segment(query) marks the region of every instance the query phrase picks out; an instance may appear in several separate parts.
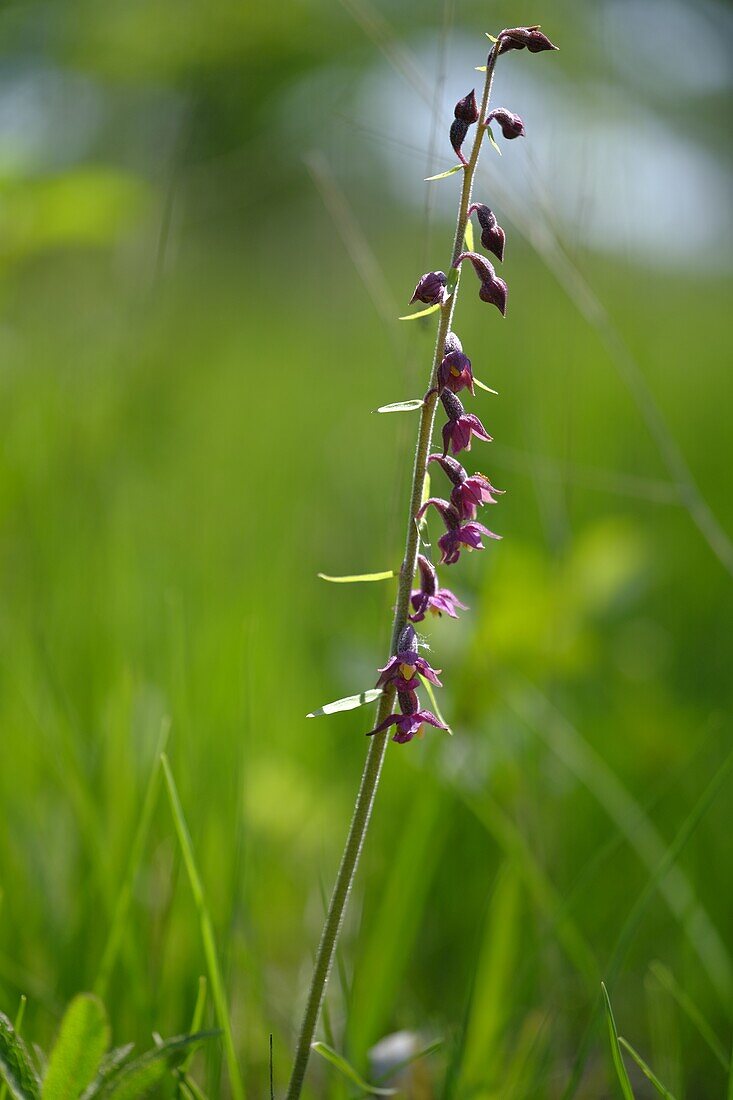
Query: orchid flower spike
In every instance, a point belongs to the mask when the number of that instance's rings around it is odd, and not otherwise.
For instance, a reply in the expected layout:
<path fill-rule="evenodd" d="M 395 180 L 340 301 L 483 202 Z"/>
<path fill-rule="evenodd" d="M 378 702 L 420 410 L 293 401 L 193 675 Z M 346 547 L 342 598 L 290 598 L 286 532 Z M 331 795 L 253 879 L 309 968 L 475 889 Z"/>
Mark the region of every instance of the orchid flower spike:
<path fill-rule="evenodd" d="M 493 265 L 486 258 L 475 252 L 463 252 L 456 260 L 454 266 L 458 268 L 464 260 L 469 259 L 480 281 L 479 296 L 483 301 L 496 305 L 502 315 L 506 315 L 508 291 L 505 281 L 497 277 Z"/>
<path fill-rule="evenodd" d="M 423 555 L 419 553 L 417 561 L 420 578 L 420 587 L 411 592 L 411 605 L 414 613 L 410 615 L 411 622 L 419 622 L 423 621 L 427 612 L 439 616 L 444 613 L 453 618 L 458 618 L 457 609 L 467 610 L 467 606 L 460 602 L 453 592 L 446 588 L 439 587 L 437 573 L 432 563 Z"/>

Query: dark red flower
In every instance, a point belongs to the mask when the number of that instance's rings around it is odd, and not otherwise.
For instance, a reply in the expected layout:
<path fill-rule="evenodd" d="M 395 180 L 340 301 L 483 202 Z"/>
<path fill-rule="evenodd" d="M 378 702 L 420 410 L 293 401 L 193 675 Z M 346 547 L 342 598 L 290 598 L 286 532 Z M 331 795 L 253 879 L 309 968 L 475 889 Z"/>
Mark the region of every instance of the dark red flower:
<path fill-rule="evenodd" d="M 469 259 L 480 281 L 479 296 L 483 301 L 496 305 L 504 317 L 506 312 L 508 293 L 507 285 L 503 280 L 496 276 L 494 267 L 486 258 L 475 252 L 464 252 L 455 260 L 455 266 L 459 267 L 464 260 Z"/>
<path fill-rule="evenodd" d="M 500 128 L 505 139 L 510 140 L 520 137 L 525 136 L 526 132 L 521 117 L 505 108 L 496 108 L 489 113 L 484 123 L 485 126 L 489 126 L 492 121 L 496 121 Z"/>
<path fill-rule="evenodd" d="M 502 537 L 492 532 L 483 525 L 474 521 L 462 523 L 460 514 L 453 504 L 440 498 L 430 498 L 419 510 L 418 517 L 422 516 L 427 508 L 432 505 L 441 515 L 446 526 L 446 533 L 437 541 L 442 553 L 441 563 L 450 565 L 458 561 L 462 549 L 473 550 L 483 550 L 482 536 L 498 540 Z"/>
<path fill-rule="evenodd" d="M 487 503 L 497 504 L 496 495 L 503 495 L 503 491 L 496 489 L 485 475 L 478 473 L 469 476 L 461 464 L 447 455 L 434 454 L 428 457 L 428 462 L 434 461 L 439 463 L 453 484 L 450 500 L 463 519 L 474 519 L 477 513 L 477 508 Z"/>
<path fill-rule="evenodd" d="M 524 27 L 503 30 L 498 37 L 500 55 L 512 50 L 519 50 L 527 48 L 529 52 L 534 53 L 559 49 L 540 30 L 539 25 Z"/>
<path fill-rule="evenodd" d="M 503 261 L 505 245 L 505 232 L 498 224 L 496 217 L 488 206 L 477 202 L 469 208 L 468 214 L 475 212 L 482 230 L 481 239 L 482 245 L 496 256 L 499 261 Z"/>
<path fill-rule="evenodd" d="M 411 603 L 414 613 L 410 615 L 411 622 L 418 622 L 423 621 L 427 612 L 440 616 L 444 613 L 453 618 L 457 618 L 457 609 L 467 610 L 466 606 L 459 601 L 451 590 L 438 587 L 438 578 L 435 568 L 427 558 L 420 554 L 418 558 L 418 567 L 420 575 L 420 587 L 411 592 Z"/>
<path fill-rule="evenodd" d="M 418 674 L 435 685 L 442 686 L 438 676 L 439 670 L 434 670 L 425 659 L 418 656 L 416 635 L 413 626 L 407 625 L 402 632 L 398 644 L 398 651 L 383 668 L 379 669 L 380 675 L 376 687 L 392 685 L 400 692 L 416 690 L 419 685 Z"/>
<path fill-rule="evenodd" d="M 454 109 L 454 120 L 450 129 L 450 141 L 455 153 L 463 164 L 468 164 L 462 152 L 462 145 L 470 126 L 478 121 L 479 115 L 474 89 L 472 91 L 458 101 Z"/>
<path fill-rule="evenodd" d="M 409 304 L 419 301 L 430 305 L 441 304 L 446 300 L 447 294 L 446 290 L 447 278 L 444 272 L 440 271 L 424 273 L 419 280 Z"/>
<path fill-rule="evenodd" d="M 387 718 L 368 734 L 369 736 L 379 733 L 393 725 L 398 727 L 392 739 L 398 743 L 406 743 L 410 741 L 416 736 L 422 736 L 422 724 L 427 724 L 443 729 L 448 729 L 431 711 L 419 709 L 419 704 L 415 692 L 399 692 L 398 697 L 401 713 L 392 713 Z"/>
<path fill-rule="evenodd" d="M 486 431 L 479 418 L 472 414 L 466 413 L 463 404 L 450 390 L 444 389 L 441 395 L 441 400 L 449 420 L 443 425 L 442 434 L 445 454 L 450 448 L 455 456 L 463 450 L 470 450 L 473 435 L 486 441 L 491 441 L 491 437 Z"/>
<path fill-rule="evenodd" d="M 444 349 L 444 356 L 438 369 L 438 386 L 440 390 L 447 388 L 456 393 L 468 388 L 473 394 L 474 386 L 471 360 L 463 352 L 461 342 L 457 336 L 451 332 L 446 338 Z"/>

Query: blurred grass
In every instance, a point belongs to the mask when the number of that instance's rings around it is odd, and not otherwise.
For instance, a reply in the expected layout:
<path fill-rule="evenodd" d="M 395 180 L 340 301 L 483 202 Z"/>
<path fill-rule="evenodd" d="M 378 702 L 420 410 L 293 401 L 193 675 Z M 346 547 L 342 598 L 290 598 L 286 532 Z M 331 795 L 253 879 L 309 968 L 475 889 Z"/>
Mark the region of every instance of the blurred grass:
<path fill-rule="evenodd" d="M 354 67 L 371 63 L 373 50 L 344 12 L 259 11 L 244 34 L 235 9 L 220 1 L 210 22 L 194 4 L 187 13 L 135 4 L 106 24 L 111 5 L 60 4 L 42 50 L 19 5 L 4 13 L 8 67 L 23 59 L 79 67 L 113 102 L 87 158 L 11 178 L 0 202 L 0 717 L 4 765 L 0 773 L 0 1008 L 13 1015 L 21 992 L 29 996 L 23 1032 L 46 1045 L 71 994 L 94 987 L 124 890 L 127 917 L 106 993 L 116 1041 L 186 1030 L 205 958 L 168 806 L 145 801 L 163 724 L 220 955 L 238 1055 L 249 1094 L 265 1094 L 272 1031 L 276 1082 L 282 1087 L 322 909 L 320 882 L 332 882 L 365 749 L 368 710 L 308 723 L 304 714 L 326 701 L 371 686 L 386 645 L 393 584 L 327 586 L 316 577 L 398 568 L 410 449 L 411 418 L 370 416 L 376 406 L 421 392 L 433 327 L 386 325 L 370 299 L 295 146 L 274 151 L 266 98 L 338 49 Z M 481 378 L 501 393 L 475 401 L 497 443 L 475 458 L 507 494 L 490 519 L 505 541 L 461 565 L 454 584 L 472 611 L 429 627 L 432 652 L 447 674 L 440 704 L 456 735 L 391 749 L 340 956 L 345 977 L 328 994 L 333 1043 L 371 1080 L 368 1049 L 390 1031 L 417 1033 L 417 1050 L 442 1037 L 441 1050 L 409 1070 L 415 1098 L 438 1096 L 446 1071 L 458 1097 L 558 1097 L 566 1085 L 620 929 L 682 825 L 725 760 L 731 699 L 731 580 L 690 519 L 603 341 L 529 245 L 514 236 L 506 270 L 513 296 L 505 325 L 465 294 L 459 331 Z M 726 785 L 646 904 L 611 992 L 624 1033 L 680 1098 L 719 1097 L 726 1075 L 688 1013 L 644 990 L 649 963 L 659 958 L 727 1050 L 731 1024 L 724 949 L 733 914 L 729 861 L 731 803 Z M 576 251 L 574 257 L 629 346 L 712 510 L 731 533 L 727 277 L 712 271 L 694 277 Z M 406 302 L 421 266 L 425 234 L 419 202 L 409 215 L 387 206 L 366 147 L 363 179 L 347 196 L 385 280 L 381 301 Z M 167 114 L 158 130 L 139 109 L 180 95 L 189 132 L 171 160 Z M 592 1045 L 578 1096 L 610 1095 L 613 1070 L 602 1035 Z M 205 1084 L 209 1096 L 228 1095 L 219 1052 L 208 1051 Z M 313 1066 L 311 1096 L 344 1096 L 328 1067 Z M 457 14 L 466 29 L 482 31 L 486 13 L 469 4 Z M 432 246 L 442 255 L 451 228 L 436 220 Z M 161 226 L 172 193 L 170 234 L 159 257 Z M 490 18 L 496 27 L 517 18 L 505 3 Z M 578 82 L 587 60 L 574 52 Z M 628 1069 L 639 1098 L 645 1084 Z"/>

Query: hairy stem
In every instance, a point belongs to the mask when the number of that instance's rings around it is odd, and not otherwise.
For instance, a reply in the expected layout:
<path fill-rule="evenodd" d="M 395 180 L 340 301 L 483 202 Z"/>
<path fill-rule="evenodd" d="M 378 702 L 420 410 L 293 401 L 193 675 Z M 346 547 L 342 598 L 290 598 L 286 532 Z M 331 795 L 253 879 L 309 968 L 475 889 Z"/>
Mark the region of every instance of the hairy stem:
<path fill-rule="evenodd" d="M 422 408 L 414 460 L 404 559 L 400 572 L 391 641 L 390 653 L 395 654 L 400 635 L 407 622 L 412 584 L 415 573 L 419 548 L 419 531 L 416 517 L 422 501 L 438 396 L 435 386 L 446 338 L 450 330 L 458 292 L 460 273 L 453 265 L 463 248 L 474 177 L 484 133 L 482 122 L 486 118 L 498 49 L 496 44 L 489 54 L 478 124 L 471 153 L 463 173 L 463 182 L 451 259 L 449 287 L 453 290 L 441 309 L 430 379 L 429 393 Z M 371 738 L 347 838 L 317 953 L 300 1031 L 286 1100 L 296 1100 L 300 1097 L 318 1017 L 349 895 L 368 826 L 388 741 L 388 730 Z M 380 699 L 376 720 L 378 726 L 391 712 L 394 701 L 394 689 L 386 689 Z"/>

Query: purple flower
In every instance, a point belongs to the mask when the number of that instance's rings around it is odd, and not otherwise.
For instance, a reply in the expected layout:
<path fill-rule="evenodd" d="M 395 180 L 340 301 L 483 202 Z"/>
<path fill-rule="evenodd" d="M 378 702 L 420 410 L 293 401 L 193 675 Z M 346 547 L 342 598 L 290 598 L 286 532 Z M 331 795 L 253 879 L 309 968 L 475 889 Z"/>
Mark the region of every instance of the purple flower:
<path fill-rule="evenodd" d="M 506 283 L 496 276 L 494 267 L 486 258 L 475 252 L 463 252 L 455 261 L 455 267 L 459 267 L 464 260 L 469 259 L 480 281 L 479 296 L 483 301 L 496 305 L 500 312 L 505 316 L 507 303 L 508 291 Z"/>
<path fill-rule="evenodd" d="M 448 729 L 431 711 L 419 709 L 417 697 L 413 691 L 398 692 L 398 697 L 401 713 L 392 713 L 387 718 L 367 735 L 370 736 L 381 732 L 393 725 L 397 728 L 392 740 L 398 743 L 406 743 L 410 741 L 416 736 L 421 737 L 423 724 L 428 724 L 441 729 Z"/>
<path fill-rule="evenodd" d="M 421 276 L 409 304 L 419 301 L 429 305 L 442 304 L 447 298 L 446 290 L 447 278 L 443 271 L 427 272 Z"/>
<path fill-rule="evenodd" d="M 498 503 L 494 495 L 502 495 L 503 491 L 496 489 L 485 475 L 478 472 L 470 476 L 460 463 L 446 455 L 434 454 L 428 457 L 428 462 L 435 461 L 439 463 L 453 484 L 450 500 L 463 519 L 475 519 L 478 507 L 486 503 L 493 504 Z"/>
<path fill-rule="evenodd" d="M 450 141 L 455 153 L 464 165 L 468 163 L 462 152 L 462 145 L 470 125 L 475 123 L 480 119 L 474 89 L 469 94 L 459 100 L 455 107 L 454 112 L 455 117 L 450 129 Z"/>
<path fill-rule="evenodd" d="M 407 625 L 400 635 L 397 652 L 384 667 L 379 669 L 380 675 L 376 687 L 392 685 L 400 692 L 414 691 L 419 685 L 418 674 L 438 686 L 442 686 L 438 676 L 439 670 L 434 670 L 425 659 L 418 656 L 416 635 L 412 625 Z"/>
<path fill-rule="evenodd" d="M 485 126 L 489 126 L 492 121 L 496 121 L 500 127 L 503 135 L 505 139 L 511 140 L 525 135 L 526 132 L 521 117 L 505 108 L 496 108 L 489 113 L 484 123 Z"/>
<path fill-rule="evenodd" d="M 446 533 L 437 541 L 442 553 L 441 563 L 450 565 L 458 562 L 462 548 L 483 550 L 482 536 L 498 540 L 502 537 L 492 532 L 483 525 L 473 521 L 462 523 L 460 513 L 454 505 L 440 498 L 431 498 L 419 509 L 418 518 L 420 518 L 431 504 L 441 515 L 446 526 Z"/>
<path fill-rule="evenodd" d="M 420 554 L 418 558 L 418 566 L 420 574 L 420 588 L 414 590 L 411 594 L 411 602 L 414 612 L 410 617 L 412 622 L 418 622 L 423 621 L 427 611 L 439 616 L 444 613 L 453 618 L 457 618 L 457 609 L 467 609 L 448 588 L 438 588 L 438 580 L 435 568 L 427 558 Z"/>
<path fill-rule="evenodd" d="M 499 51 L 500 55 L 511 50 L 520 50 L 526 48 L 532 53 L 559 49 L 540 30 L 539 25 L 524 27 L 503 30 L 498 37 L 500 45 Z"/>
<path fill-rule="evenodd" d="M 491 441 L 491 437 L 486 431 L 480 420 L 474 414 L 467 414 L 461 401 L 449 389 L 444 389 L 440 396 L 449 420 L 444 424 L 442 431 L 444 450 L 446 455 L 450 447 L 454 455 L 459 453 L 463 450 L 470 450 L 473 435 L 486 441 Z"/>
<path fill-rule="evenodd" d="M 474 386 L 471 360 L 463 352 L 461 342 L 457 336 L 451 332 L 446 338 L 444 348 L 444 356 L 438 369 L 438 385 L 440 390 L 447 388 L 456 394 L 467 387 L 473 394 Z"/>
<path fill-rule="evenodd" d="M 468 215 L 475 211 L 482 230 L 481 241 L 484 247 L 495 255 L 499 261 L 503 261 L 505 245 L 505 231 L 499 226 L 495 216 L 489 207 L 484 204 L 476 203 L 469 208 Z"/>

